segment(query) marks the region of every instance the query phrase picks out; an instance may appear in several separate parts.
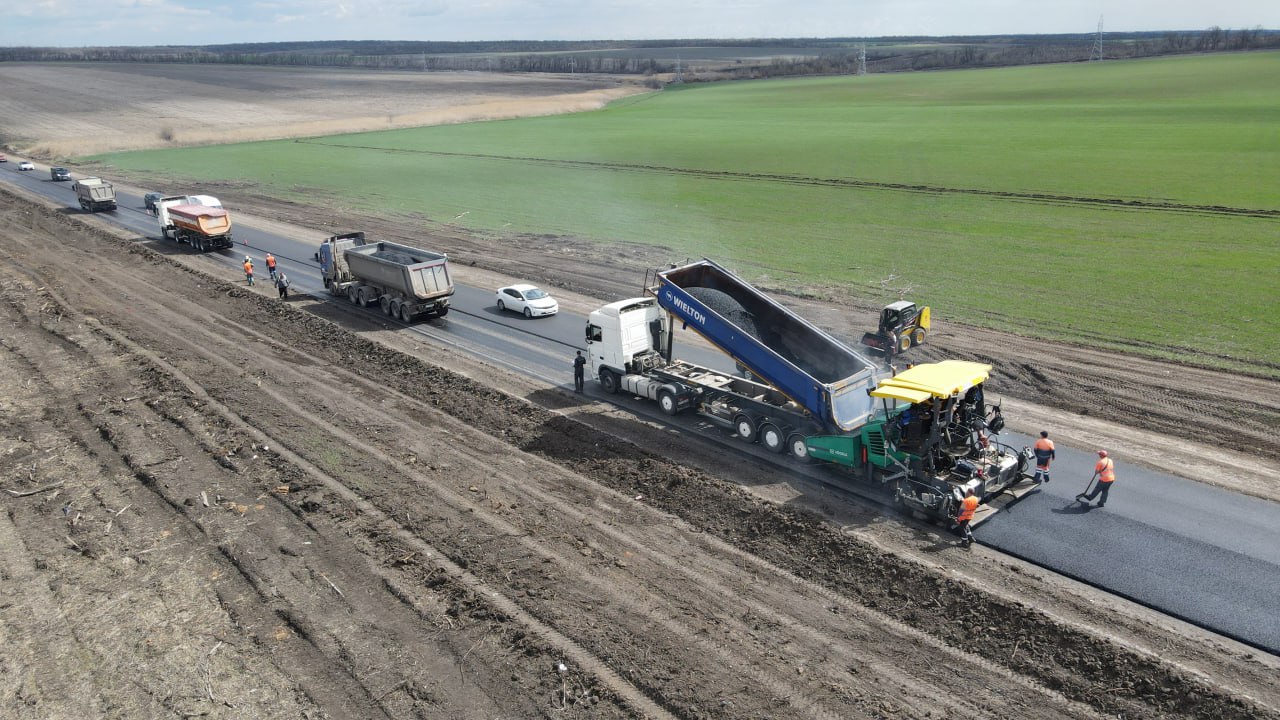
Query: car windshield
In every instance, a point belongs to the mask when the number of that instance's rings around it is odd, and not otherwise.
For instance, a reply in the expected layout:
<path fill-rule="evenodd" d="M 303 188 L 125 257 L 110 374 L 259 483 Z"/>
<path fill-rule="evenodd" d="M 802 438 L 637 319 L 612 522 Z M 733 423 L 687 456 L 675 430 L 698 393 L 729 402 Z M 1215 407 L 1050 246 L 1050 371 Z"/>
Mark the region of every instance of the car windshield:
<path fill-rule="evenodd" d="M 548 297 L 548 294 L 542 290 L 537 288 L 524 291 L 524 297 L 528 300 L 533 300 L 542 299 Z"/>

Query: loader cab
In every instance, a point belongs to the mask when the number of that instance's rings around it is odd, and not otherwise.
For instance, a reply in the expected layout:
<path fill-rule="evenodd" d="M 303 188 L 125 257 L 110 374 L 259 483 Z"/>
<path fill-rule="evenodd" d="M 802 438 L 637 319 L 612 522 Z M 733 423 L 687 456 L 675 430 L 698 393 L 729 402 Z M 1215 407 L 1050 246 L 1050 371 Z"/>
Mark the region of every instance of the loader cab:
<path fill-rule="evenodd" d="M 920 312 L 915 303 L 907 301 L 899 301 L 886 306 L 882 311 L 878 330 L 883 334 L 896 331 L 900 328 L 914 323 Z"/>

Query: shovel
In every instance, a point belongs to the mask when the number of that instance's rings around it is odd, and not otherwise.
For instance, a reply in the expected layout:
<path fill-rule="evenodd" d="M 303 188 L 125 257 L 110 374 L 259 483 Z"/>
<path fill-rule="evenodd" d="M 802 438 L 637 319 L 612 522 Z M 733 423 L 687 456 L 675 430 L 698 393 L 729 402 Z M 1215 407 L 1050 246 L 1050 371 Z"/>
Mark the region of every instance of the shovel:
<path fill-rule="evenodd" d="M 1096 473 L 1090 480 L 1086 490 L 1076 496 L 1075 501 L 1081 503 L 1086 503 L 1089 502 L 1083 498 L 1090 493 L 1094 486 L 1095 482 L 1098 478 Z"/>

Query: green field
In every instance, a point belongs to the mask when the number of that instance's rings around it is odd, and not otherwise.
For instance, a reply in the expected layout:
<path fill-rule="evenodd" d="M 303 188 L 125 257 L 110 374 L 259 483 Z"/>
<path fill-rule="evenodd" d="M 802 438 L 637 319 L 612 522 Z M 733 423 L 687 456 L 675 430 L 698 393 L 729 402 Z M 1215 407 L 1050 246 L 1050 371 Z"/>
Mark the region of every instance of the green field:
<path fill-rule="evenodd" d="M 1280 52 L 946 72 L 750 82 L 678 87 L 583 114 L 266 143 L 108 155 L 92 159 L 133 172 L 248 182 L 266 194 L 389 213 L 418 213 L 490 234 L 545 233 L 669 246 L 674 260 L 708 255 L 775 289 L 793 286 L 878 300 L 891 299 L 883 287 L 906 288 L 943 318 L 1173 357 L 1195 347 L 1200 361 L 1280 375 L 1280 92 Z M 1124 200 L 1147 205 L 1104 204 L 1098 200 Z M 913 191 L 875 184 L 927 186 Z"/>

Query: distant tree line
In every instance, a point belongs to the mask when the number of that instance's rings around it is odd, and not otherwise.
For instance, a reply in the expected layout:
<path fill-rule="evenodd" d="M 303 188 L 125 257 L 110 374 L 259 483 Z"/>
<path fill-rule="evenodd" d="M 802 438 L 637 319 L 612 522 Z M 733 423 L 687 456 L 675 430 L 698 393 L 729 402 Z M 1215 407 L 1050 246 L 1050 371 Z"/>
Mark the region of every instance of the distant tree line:
<path fill-rule="evenodd" d="M 344 41 L 255 43 L 183 47 L 179 46 L 59 48 L 23 47 L 0 48 L 0 61 L 184 63 L 359 68 L 431 71 L 472 71 L 606 74 L 655 76 L 677 75 L 683 82 L 821 74 L 848 74 L 858 71 L 860 47 L 865 46 L 867 72 L 889 72 L 1082 61 L 1089 59 L 1096 35 L 1088 34 L 963 37 L 914 37 L 717 40 L 437 42 L 414 41 Z M 1102 36 L 1105 60 L 1188 53 L 1280 48 L 1280 32 L 1260 28 L 1232 30 L 1214 27 L 1194 32 L 1107 33 Z M 774 56 L 716 58 L 707 48 L 721 48 L 730 57 L 732 48 L 780 49 Z M 691 57 L 677 60 L 683 48 Z"/>

